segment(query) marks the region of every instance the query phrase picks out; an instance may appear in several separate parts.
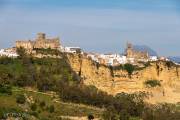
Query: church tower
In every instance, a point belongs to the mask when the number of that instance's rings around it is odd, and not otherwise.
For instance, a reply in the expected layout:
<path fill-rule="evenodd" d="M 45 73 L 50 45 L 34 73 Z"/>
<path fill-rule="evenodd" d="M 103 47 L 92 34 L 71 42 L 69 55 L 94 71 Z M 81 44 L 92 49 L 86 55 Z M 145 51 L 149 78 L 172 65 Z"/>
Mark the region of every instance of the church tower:
<path fill-rule="evenodd" d="M 127 43 L 126 54 L 127 57 L 129 58 L 133 56 L 133 45 L 131 43 Z"/>

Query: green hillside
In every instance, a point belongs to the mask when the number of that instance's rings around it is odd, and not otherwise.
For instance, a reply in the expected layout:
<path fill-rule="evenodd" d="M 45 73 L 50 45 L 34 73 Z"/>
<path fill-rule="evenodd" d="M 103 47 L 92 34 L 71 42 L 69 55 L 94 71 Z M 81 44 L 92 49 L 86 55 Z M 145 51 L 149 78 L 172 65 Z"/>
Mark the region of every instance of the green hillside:
<path fill-rule="evenodd" d="M 0 94 L 0 116 L 1 118 L 4 116 L 8 115 L 8 113 L 18 113 L 22 114 L 24 118 L 31 119 L 36 119 L 49 120 L 53 120 L 60 119 L 62 115 L 63 116 L 69 116 L 82 117 L 86 117 L 89 115 L 93 115 L 93 116 L 98 118 L 101 117 L 102 113 L 103 113 L 103 109 L 102 109 L 95 107 L 88 106 L 80 104 L 66 103 L 61 101 L 57 95 L 54 94 L 56 93 L 46 93 L 28 90 L 15 87 L 15 88 L 12 89 L 12 93 L 11 95 L 5 94 Z M 17 97 L 20 95 L 24 95 L 26 99 L 24 103 L 21 104 L 17 102 Z M 50 110 L 50 106 L 54 106 L 54 110 Z"/>

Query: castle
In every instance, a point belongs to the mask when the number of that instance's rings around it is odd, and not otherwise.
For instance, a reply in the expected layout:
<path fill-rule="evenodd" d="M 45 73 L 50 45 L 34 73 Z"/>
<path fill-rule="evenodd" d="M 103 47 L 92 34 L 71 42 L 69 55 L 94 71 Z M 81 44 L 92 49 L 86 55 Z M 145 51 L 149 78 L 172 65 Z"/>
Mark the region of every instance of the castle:
<path fill-rule="evenodd" d="M 46 38 L 46 34 L 44 33 L 38 33 L 37 35 L 37 39 L 36 37 L 35 41 L 30 41 L 32 40 L 26 41 L 16 41 L 16 48 L 20 48 L 21 47 L 25 48 L 28 52 L 31 52 L 35 49 L 43 49 L 41 48 L 45 49 L 49 49 L 47 48 L 54 49 L 59 49 L 60 47 L 60 42 L 59 38 L 55 38 L 49 39 Z"/>
<path fill-rule="evenodd" d="M 126 54 L 127 58 L 134 58 L 136 60 L 144 59 L 148 59 L 149 57 L 149 55 L 147 51 L 138 51 L 134 49 L 132 44 L 131 43 L 127 43 Z"/>

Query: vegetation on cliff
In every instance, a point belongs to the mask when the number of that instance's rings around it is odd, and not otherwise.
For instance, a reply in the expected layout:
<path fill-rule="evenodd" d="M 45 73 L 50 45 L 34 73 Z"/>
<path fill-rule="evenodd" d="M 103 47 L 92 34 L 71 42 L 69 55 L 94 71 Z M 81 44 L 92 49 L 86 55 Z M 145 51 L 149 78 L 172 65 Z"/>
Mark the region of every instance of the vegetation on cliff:
<path fill-rule="evenodd" d="M 7 84 L 21 86 L 21 87 L 32 86 L 37 88 L 40 90 L 54 90 L 55 85 L 60 81 L 73 82 L 77 82 L 78 77 L 71 68 L 67 62 L 65 58 L 60 59 L 46 58 L 41 59 L 39 58 L 34 58 L 23 53 L 23 50 L 21 50 L 20 57 L 18 58 L 13 59 L 11 58 L 4 58 L 6 57 L 0 58 L 0 75 L 1 73 L 0 79 L 0 83 L 3 84 Z"/>
<path fill-rule="evenodd" d="M 131 76 L 135 70 L 136 71 L 142 70 L 147 67 L 150 66 L 150 62 L 137 62 L 143 66 L 144 67 L 141 67 L 137 65 L 133 65 L 129 63 L 127 63 L 123 65 L 122 64 L 117 66 L 113 66 L 113 69 L 116 70 L 123 70 L 127 71 L 128 75 Z"/>
<path fill-rule="evenodd" d="M 39 49 L 41 48 L 35 48 L 32 50 L 36 51 L 36 54 L 49 55 L 54 55 L 58 56 L 59 55 L 60 56 L 62 54 L 59 50 L 55 49 L 49 49 L 51 48 L 45 49 L 41 49 L 43 48 Z"/>
<path fill-rule="evenodd" d="M 127 72 L 130 78 L 133 73 L 137 68 L 137 67 L 131 64 L 127 63 L 127 64 L 116 66 L 112 67 L 113 70 L 123 70 L 127 71 Z"/>
<path fill-rule="evenodd" d="M 154 87 L 161 86 L 161 84 L 159 80 L 148 80 L 143 83 L 148 87 Z"/>

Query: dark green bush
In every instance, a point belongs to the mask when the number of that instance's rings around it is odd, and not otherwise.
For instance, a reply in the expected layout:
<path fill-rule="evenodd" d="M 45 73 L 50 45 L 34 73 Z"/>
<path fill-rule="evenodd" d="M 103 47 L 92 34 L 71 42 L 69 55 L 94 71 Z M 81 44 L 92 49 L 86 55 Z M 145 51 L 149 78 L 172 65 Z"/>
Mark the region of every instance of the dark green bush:
<path fill-rule="evenodd" d="M 41 108 L 44 108 L 46 105 L 45 101 L 41 101 L 39 105 Z"/>
<path fill-rule="evenodd" d="M 89 115 L 88 116 L 88 120 L 93 120 L 94 118 L 95 117 L 91 114 Z"/>
<path fill-rule="evenodd" d="M 52 113 L 56 110 L 55 109 L 54 105 L 50 105 L 49 110 L 50 113 Z"/>
<path fill-rule="evenodd" d="M 135 69 L 135 66 L 131 64 L 127 63 L 127 64 L 116 66 L 113 67 L 114 70 L 126 70 L 127 71 L 129 75 L 133 75 L 132 74 Z"/>
<path fill-rule="evenodd" d="M 166 61 L 166 65 L 168 68 L 169 69 L 174 66 L 177 66 L 171 61 Z"/>
<path fill-rule="evenodd" d="M 12 89 L 10 85 L 0 85 L 0 93 L 11 95 L 12 95 Z"/>
<path fill-rule="evenodd" d="M 124 68 L 128 73 L 129 75 L 133 75 L 132 74 L 135 69 L 135 67 L 131 64 L 126 64 L 125 63 Z"/>
<path fill-rule="evenodd" d="M 4 112 L 4 108 L 0 108 L 0 119 L 2 119 L 2 120 L 6 118 L 3 116 L 5 116 Z"/>
<path fill-rule="evenodd" d="M 16 50 L 18 55 L 20 56 L 17 58 L 24 59 L 26 57 L 27 57 L 26 51 L 25 48 L 21 47 L 18 47 L 20 48 L 16 48 L 18 49 Z"/>
<path fill-rule="evenodd" d="M 154 87 L 161 86 L 161 84 L 159 80 L 147 80 L 146 82 L 145 80 L 145 85 L 148 87 Z"/>
<path fill-rule="evenodd" d="M 119 116 L 120 117 L 117 112 L 117 110 L 113 107 L 115 106 L 109 106 L 109 108 L 108 106 L 104 112 L 103 112 L 102 116 L 103 120 L 119 120 Z"/>
<path fill-rule="evenodd" d="M 164 103 L 166 104 L 161 104 L 151 105 L 145 108 L 142 115 L 142 119 L 145 120 L 180 120 L 180 111 L 178 111 L 175 105 L 171 104 Z"/>
<path fill-rule="evenodd" d="M 35 111 L 31 112 L 29 114 L 37 118 L 39 117 L 39 114 Z"/>
<path fill-rule="evenodd" d="M 40 54 L 49 55 L 56 55 L 57 56 L 62 54 L 59 50 L 53 49 L 47 48 L 49 49 L 39 48 L 37 48 L 33 50 L 36 50 L 36 53 Z"/>
<path fill-rule="evenodd" d="M 122 110 L 120 113 L 120 120 L 129 120 L 130 116 L 130 115 L 126 110 Z"/>
<path fill-rule="evenodd" d="M 11 64 L 14 62 L 13 58 L 5 57 L 0 57 L 0 64 L 6 65 Z"/>
<path fill-rule="evenodd" d="M 17 94 L 16 101 L 18 104 L 24 104 L 26 101 L 26 99 L 24 95 L 20 94 L 18 96 Z"/>
<path fill-rule="evenodd" d="M 31 105 L 31 109 L 32 111 L 36 111 L 37 109 L 37 105 L 35 103 Z"/>

